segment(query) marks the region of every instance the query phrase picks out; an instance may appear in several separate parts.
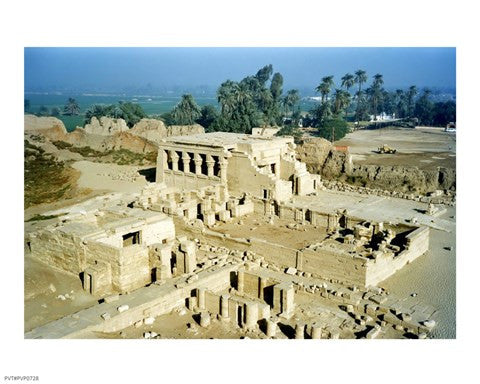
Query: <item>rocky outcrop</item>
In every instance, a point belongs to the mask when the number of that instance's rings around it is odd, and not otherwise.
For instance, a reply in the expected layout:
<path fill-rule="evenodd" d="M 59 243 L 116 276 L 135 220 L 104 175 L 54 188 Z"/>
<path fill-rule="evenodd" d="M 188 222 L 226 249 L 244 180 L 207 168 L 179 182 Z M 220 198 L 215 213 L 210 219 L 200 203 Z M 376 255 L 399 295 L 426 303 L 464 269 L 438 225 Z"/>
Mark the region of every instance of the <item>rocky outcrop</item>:
<path fill-rule="evenodd" d="M 131 133 L 140 137 L 142 137 L 150 141 L 155 143 L 159 143 L 162 139 L 168 136 L 168 131 L 163 121 L 155 119 L 141 119 L 130 131 Z"/>
<path fill-rule="evenodd" d="M 440 167 L 435 170 L 421 170 L 416 167 L 398 166 L 359 165 L 354 167 L 347 175 L 350 181 L 364 186 L 378 188 L 393 191 L 425 193 L 440 190 L 456 190 L 456 173 L 454 169 L 444 168 Z"/>
<path fill-rule="evenodd" d="M 112 135 L 107 136 L 87 133 L 83 128 L 78 128 L 69 134 L 63 141 L 64 141 L 76 147 L 89 147 L 97 151 L 103 152 L 105 151 L 123 149 L 127 149 L 133 152 L 138 153 L 157 152 L 157 146 L 153 143 L 128 131 L 124 132 L 118 132 Z"/>
<path fill-rule="evenodd" d="M 62 121 L 57 118 L 53 117 L 38 117 L 34 115 L 24 115 L 24 129 L 25 133 L 34 134 L 40 134 L 54 141 L 57 140 L 63 140 L 67 136 L 67 132 L 65 127 Z"/>
<path fill-rule="evenodd" d="M 305 163 L 309 172 L 312 173 L 320 174 L 326 178 L 329 179 L 335 178 L 351 171 L 352 167 L 352 160 L 350 154 L 347 152 L 333 150 L 332 145 L 328 140 L 321 138 L 311 138 L 305 140 L 296 147 L 297 159 Z"/>
<path fill-rule="evenodd" d="M 118 119 L 102 116 L 99 121 L 96 117 L 92 117 L 90 123 L 85 125 L 84 129 L 86 133 L 98 135 L 107 136 L 115 134 L 115 133 L 128 131 L 129 129 L 124 119 Z"/>
<path fill-rule="evenodd" d="M 142 137 L 150 141 L 158 144 L 163 139 L 170 136 L 178 136 L 191 135 L 205 132 L 203 127 L 199 124 L 180 126 L 170 126 L 166 127 L 163 121 L 155 119 L 142 119 L 129 131 L 133 134 Z"/>
<path fill-rule="evenodd" d="M 322 175 L 326 180 L 342 180 L 358 186 L 401 192 L 429 193 L 438 190 L 456 190 L 456 174 L 455 169 L 441 168 L 434 170 L 423 170 L 413 166 L 353 165 L 351 155 L 347 152 L 334 150 L 330 142 L 320 138 L 312 138 L 304 141 L 296 147 L 297 158 L 306 164 L 309 172 Z"/>

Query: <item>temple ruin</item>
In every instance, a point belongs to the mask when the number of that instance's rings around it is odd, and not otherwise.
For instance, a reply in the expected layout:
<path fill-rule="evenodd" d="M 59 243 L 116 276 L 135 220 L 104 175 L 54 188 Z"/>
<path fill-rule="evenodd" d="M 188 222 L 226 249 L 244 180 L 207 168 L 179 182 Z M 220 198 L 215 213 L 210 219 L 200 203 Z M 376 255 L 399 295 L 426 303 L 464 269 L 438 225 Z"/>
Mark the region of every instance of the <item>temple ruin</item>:
<path fill-rule="evenodd" d="M 352 215 L 341 209 L 324 209 L 315 205 L 317 191 L 323 188 L 321 177 L 307 172 L 305 164 L 296 159 L 294 138 L 257 134 L 251 135 L 218 132 L 164 138 L 159 142 L 155 181 L 136 194 L 101 198 L 83 206 L 65 210 L 57 216 L 57 222 L 26 235 L 27 250 L 36 258 L 52 267 L 78 276 L 87 292 L 102 298 L 101 303 L 76 315 L 89 319 L 89 326 L 62 327 L 62 319 L 27 332 L 26 337 L 78 337 L 92 331 L 108 333 L 143 324 L 180 307 L 193 312 L 200 328 L 207 328 L 214 322 L 245 331 L 253 337 L 326 338 L 391 337 L 395 332 L 423 337 L 433 328 L 432 311 L 412 311 L 377 287 L 379 283 L 426 252 L 429 247 L 429 228 L 421 225 L 375 221 Z"/>

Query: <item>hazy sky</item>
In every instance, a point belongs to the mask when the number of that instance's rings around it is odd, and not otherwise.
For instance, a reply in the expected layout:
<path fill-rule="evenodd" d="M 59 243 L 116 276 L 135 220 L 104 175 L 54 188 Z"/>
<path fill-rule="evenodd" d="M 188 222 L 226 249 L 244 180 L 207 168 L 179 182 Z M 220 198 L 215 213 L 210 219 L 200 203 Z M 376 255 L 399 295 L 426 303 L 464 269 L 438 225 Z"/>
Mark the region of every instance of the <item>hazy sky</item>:
<path fill-rule="evenodd" d="M 154 88 L 210 86 L 215 89 L 222 82 L 228 79 L 239 80 L 248 75 L 255 74 L 258 69 L 267 64 L 272 64 L 275 72 L 280 72 L 284 78 L 284 89 L 299 87 L 315 88 L 323 76 L 334 75 L 337 87 L 344 73 L 365 69 L 370 77 L 377 73 L 383 74 L 386 88 L 406 87 L 410 85 L 421 87 L 456 87 L 456 48 L 25 48 L 25 91 L 48 90 L 117 91 L 128 87 L 143 88 L 149 84 Z"/>

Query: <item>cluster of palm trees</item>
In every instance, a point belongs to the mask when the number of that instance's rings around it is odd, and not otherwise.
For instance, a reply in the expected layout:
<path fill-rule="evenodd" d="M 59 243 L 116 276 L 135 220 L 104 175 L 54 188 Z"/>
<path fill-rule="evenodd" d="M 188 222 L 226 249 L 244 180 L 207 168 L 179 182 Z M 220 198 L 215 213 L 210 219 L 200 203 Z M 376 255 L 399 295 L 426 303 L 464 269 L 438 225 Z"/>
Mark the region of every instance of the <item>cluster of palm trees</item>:
<path fill-rule="evenodd" d="M 361 86 L 366 83 L 368 79 L 367 74 L 364 70 L 357 70 L 355 74 L 347 73 L 341 79 L 341 88 L 336 88 L 331 102 L 329 96 L 334 86 L 334 76 L 327 76 L 323 77 L 321 83 L 315 88 L 316 92 L 320 93 L 321 97 L 320 119 L 326 118 L 332 115 L 339 116 L 349 108 L 353 98 L 349 90 L 358 84 L 358 89 L 354 96 L 357 106 L 356 117 L 358 118 L 361 110 L 361 106 L 365 103 L 365 92 Z M 378 105 L 379 96 L 382 89 L 383 77 L 381 74 L 375 74 L 372 86 L 369 91 L 375 100 L 374 104 Z"/>

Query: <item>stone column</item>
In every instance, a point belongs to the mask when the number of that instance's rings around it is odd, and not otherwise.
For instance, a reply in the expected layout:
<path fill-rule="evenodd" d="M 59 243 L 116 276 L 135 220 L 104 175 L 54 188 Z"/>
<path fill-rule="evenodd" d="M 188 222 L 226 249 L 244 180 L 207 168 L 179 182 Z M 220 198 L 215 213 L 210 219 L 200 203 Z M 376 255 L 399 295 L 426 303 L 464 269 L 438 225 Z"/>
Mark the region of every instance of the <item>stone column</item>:
<path fill-rule="evenodd" d="M 197 153 L 196 152 L 194 156 L 195 168 L 195 173 L 196 175 L 200 175 L 201 174 L 202 166 L 202 157 Z"/>
<path fill-rule="evenodd" d="M 214 165 L 215 161 L 211 155 L 207 155 L 206 161 L 208 169 L 207 175 L 210 177 L 214 176 Z"/>
<path fill-rule="evenodd" d="M 244 291 L 244 270 L 238 270 L 237 277 L 237 290 L 239 293 L 243 293 Z"/>
<path fill-rule="evenodd" d="M 197 297 L 198 307 L 201 309 L 205 309 L 205 295 L 206 289 L 204 288 L 199 288 L 197 291 Z"/>
<path fill-rule="evenodd" d="M 275 321 L 271 320 L 267 320 L 267 324 L 266 335 L 268 337 L 274 337 L 276 334 L 277 328 L 277 324 Z"/>
<path fill-rule="evenodd" d="M 188 309 L 192 311 L 194 311 L 195 307 L 197 307 L 197 297 L 189 297 L 188 300 Z"/>
<path fill-rule="evenodd" d="M 311 331 L 311 335 L 312 339 L 321 339 L 322 337 L 322 329 L 319 324 L 316 324 L 316 323 L 312 325 Z"/>
<path fill-rule="evenodd" d="M 253 302 L 247 302 L 245 305 L 246 314 L 245 315 L 245 328 L 249 329 L 253 329 L 256 327 L 258 319 L 258 307 L 257 303 Z"/>
<path fill-rule="evenodd" d="M 178 171 L 178 163 L 179 157 L 175 151 L 171 150 L 170 153 L 170 157 L 172 161 L 172 170 L 174 171 Z"/>
<path fill-rule="evenodd" d="M 229 320 L 229 297 L 231 297 L 227 294 L 223 294 L 220 299 L 221 301 L 221 311 L 220 316 L 221 314 L 221 319 L 225 321 Z"/>
<path fill-rule="evenodd" d="M 295 327 L 295 339 L 304 339 L 305 324 L 303 323 L 297 323 Z"/>
<path fill-rule="evenodd" d="M 180 251 L 185 253 L 184 254 L 184 273 L 191 273 L 195 270 L 196 266 L 196 247 L 194 242 L 192 241 L 185 241 L 180 244 Z"/>
<path fill-rule="evenodd" d="M 190 163 L 190 157 L 188 153 L 186 152 L 182 152 L 182 158 L 184 173 L 188 173 L 190 169 L 189 165 Z"/>
<path fill-rule="evenodd" d="M 259 282 L 259 299 L 263 300 L 264 298 L 264 288 L 266 287 L 267 279 L 262 277 L 260 277 Z"/>
<path fill-rule="evenodd" d="M 208 327 L 210 324 L 210 315 L 208 312 L 204 311 L 200 313 L 200 326 L 203 327 Z"/>
<path fill-rule="evenodd" d="M 228 160 L 225 158 L 221 158 L 219 163 L 220 167 L 220 177 L 222 182 L 227 182 L 227 172 Z"/>
<path fill-rule="evenodd" d="M 158 183 L 160 183 L 164 182 L 165 159 L 165 158 L 167 158 L 163 149 L 159 148 L 157 157 L 156 174 L 156 180 L 154 180 Z"/>

